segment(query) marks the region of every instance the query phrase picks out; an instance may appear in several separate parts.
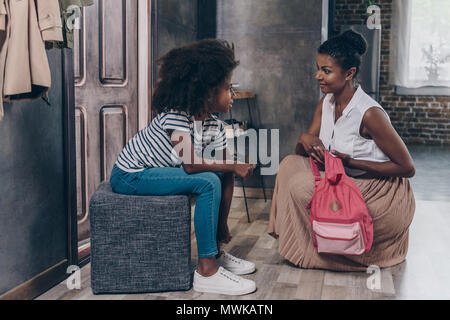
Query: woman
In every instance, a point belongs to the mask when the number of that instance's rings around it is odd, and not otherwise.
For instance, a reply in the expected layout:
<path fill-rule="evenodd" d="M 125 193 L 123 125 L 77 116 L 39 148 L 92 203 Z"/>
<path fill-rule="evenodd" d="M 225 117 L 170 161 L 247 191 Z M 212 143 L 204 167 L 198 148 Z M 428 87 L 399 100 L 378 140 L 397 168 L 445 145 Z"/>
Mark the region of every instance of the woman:
<path fill-rule="evenodd" d="M 405 145 L 392 126 L 388 115 L 380 105 L 355 84 L 361 61 L 361 56 L 367 51 L 367 44 L 362 36 L 352 31 L 348 31 L 323 43 L 318 49 L 316 78 L 324 95 L 317 105 L 312 123 L 308 131 L 300 136 L 296 148 L 296 155 L 287 156 L 280 165 L 274 192 L 270 216 L 269 233 L 279 240 L 279 253 L 293 263 L 301 267 L 348 271 L 364 271 L 370 265 L 386 267 L 400 263 L 405 259 L 408 247 L 408 230 L 414 214 L 415 202 L 413 193 L 407 178 L 413 176 L 415 172 L 413 161 Z M 324 160 L 324 150 L 330 151 L 333 155 L 342 159 L 346 172 L 359 188 L 365 200 L 374 225 L 374 239 L 371 251 L 361 256 L 349 256 L 318 254 L 313 245 L 310 228 L 309 212 L 306 208 L 314 192 L 314 179 L 307 156 L 311 157 L 323 170 Z"/>

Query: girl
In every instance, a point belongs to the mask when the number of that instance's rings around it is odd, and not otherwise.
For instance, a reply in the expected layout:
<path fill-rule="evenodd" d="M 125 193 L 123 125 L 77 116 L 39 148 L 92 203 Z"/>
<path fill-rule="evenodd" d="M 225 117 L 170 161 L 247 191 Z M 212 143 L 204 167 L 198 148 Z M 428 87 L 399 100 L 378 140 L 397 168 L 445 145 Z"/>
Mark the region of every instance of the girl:
<path fill-rule="evenodd" d="M 413 161 L 405 145 L 392 126 L 385 110 L 355 83 L 361 61 L 361 56 L 366 52 L 367 46 L 365 39 L 360 35 L 352 31 L 348 31 L 340 36 L 330 39 L 321 45 L 318 49 L 316 78 L 324 95 L 317 106 L 312 123 L 307 133 L 301 134 L 296 147 L 296 155 L 291 155 L 285 158 L 280 165 L 275 188 L 270 216 L 269 233 L 279 239 L 279 252 L 294 264 L 307 268 L 319 268 L 335 270 L 365 271 L 367 266 L 372 265 L 387 267 L 400 263 L 405 259 L 408 247 L 408 231 L 415 209 L 415 202 L 413 193 L 407 178 L 413 176 L 415 172 Z M 319 255 L 314 248 L 310 231 L 309 213 L 306 207 L 311 199 L 314 189 L 314 180 L 307 157 L 311 157 L 320 165 L 324 164 L 324 149 L 342 159 L 347 173 L 360 189 L 373 220 L 374 230 L 374 239 L 371 251 L 362 256 Z"/>
<path fill-rule="evenodd" d="M 156 195 L 197 194 L 194 218 L 194 223 L 199 257 L 197 269 L 194 274 L 193 287 L 195 291 L 234 295 L 246 294 L 256 290 L 255 282 L 236 275 L 252 273 L 255 269 L 254 263 L 239 259 L 224 251 L 219 251 L 220 243 L 228 243 L 231 238 L 227 224 L 227 220 L 232 198 L 235 174 L 245 179 L 252 175 L 252 167 L 248 164 L 219 161 L 214 162 L 201 156 L 206 149 L 213 150 L 217 159 L 231 159 L 227 152 L 224 125 L 213 113 L 229 112 L 233 102 L 234 93 L 231 88 L 231 78 L 233 70 L 238 64 L 228 43 L 224 41 L 207 39 L 172 50 L 160 59 L 159 79 L 153 97 L 152 105 L 158 113 L 151 123 L 130 140 L 119 155 L 112 172 L 110 182 L 113 189 L 117 193 L 141 195 Z"/>

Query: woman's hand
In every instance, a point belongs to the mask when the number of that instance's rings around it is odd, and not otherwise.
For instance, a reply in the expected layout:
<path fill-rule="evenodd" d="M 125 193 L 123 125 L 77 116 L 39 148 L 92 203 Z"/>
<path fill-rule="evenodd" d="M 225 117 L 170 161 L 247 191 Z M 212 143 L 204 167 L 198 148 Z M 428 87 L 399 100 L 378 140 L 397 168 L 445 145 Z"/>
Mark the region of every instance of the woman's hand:
<path fill-rule="evenodd" d="M 245 163 L 237 163 L 233 166 L 235 166 L 234 171 L 235 174 L 240 177 L 244 180 L 248 179 L 249 177 L 253 175 L 253 166 L 249 164 Z"/>
<path fill-rule="evenodd" d="M 324 156 L 325 158 L 324 152 L 325 148 L 321 140 L 317 136 L 306 133 L 305 133 L 300 136 L 299 141 L 302 144 L 303 148 L 307 154 L 311 157 L 318 163 L 324 165 Z"/>
<path fill-rule="evenodd" d="M 349 155 L 341 153 L 335 150 L 331 150 L 331 153 L 337 157 L 341 159 L 344 165 L 347 166 L 349 161 L 352 158 Z"/>

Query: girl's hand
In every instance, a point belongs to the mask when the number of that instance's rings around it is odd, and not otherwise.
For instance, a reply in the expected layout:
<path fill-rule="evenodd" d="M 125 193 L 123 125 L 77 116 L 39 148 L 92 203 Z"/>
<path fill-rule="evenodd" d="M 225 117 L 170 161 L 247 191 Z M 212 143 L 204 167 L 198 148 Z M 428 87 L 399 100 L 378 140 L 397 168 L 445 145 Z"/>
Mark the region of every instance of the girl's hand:
<path fill-rule="evenodd" d="M 249 164 L 245 163 L 237 163 L 236 165 L 235 163 L 235 168 L 234 170 L 235 174 L 245 180 L 249 178 L 249 177 L 253 175 L 253 166 Z"/>
<path fill-rule="evenodd" d="M 344 165 L 348 165 L 348 163 L 351 158 L 349 155 L 341 153 L 335 150 L 331 150 L 331 153 L 337 157 L 341 159 L 342 159 L 342 161 Z"/>
<path fill-rule="evenodd" d="M 324 152 L 325 148 L 321 140 L 316 136 L 309 134 L 305 133 L 300 136 L 299 142 L 302 143 L 304 149 L 307 154 L 311 157 L 318 163 L 324 165 L 324 156 L 325 158 Z"/>

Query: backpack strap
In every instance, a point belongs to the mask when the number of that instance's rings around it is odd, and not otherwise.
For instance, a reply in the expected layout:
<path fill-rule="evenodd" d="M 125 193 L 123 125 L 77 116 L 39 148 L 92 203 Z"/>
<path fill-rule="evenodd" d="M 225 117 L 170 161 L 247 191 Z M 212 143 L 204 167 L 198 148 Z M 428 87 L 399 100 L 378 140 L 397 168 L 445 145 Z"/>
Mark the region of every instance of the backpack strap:
<path fill-rule="evenodd" d="M 321 180 L 320 172 L 317 165 L 312 158 L 311 156 L 310 159 L 310 166 L 314 176 L 315 187 L 316 185 L 316 188 Z"/>
<path fill-rule="evenodd" d="M 345 170 L 341 159 L 333 156 L 329 152 L 325 150 L 325 174 L 326 178 L 330 183 L 334 184 L 338 183 L 342 176 L 345 175 Z"/>

